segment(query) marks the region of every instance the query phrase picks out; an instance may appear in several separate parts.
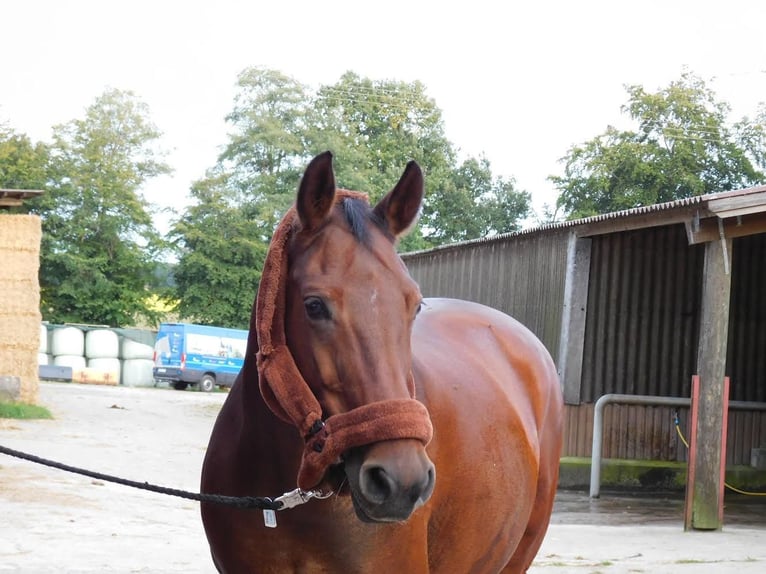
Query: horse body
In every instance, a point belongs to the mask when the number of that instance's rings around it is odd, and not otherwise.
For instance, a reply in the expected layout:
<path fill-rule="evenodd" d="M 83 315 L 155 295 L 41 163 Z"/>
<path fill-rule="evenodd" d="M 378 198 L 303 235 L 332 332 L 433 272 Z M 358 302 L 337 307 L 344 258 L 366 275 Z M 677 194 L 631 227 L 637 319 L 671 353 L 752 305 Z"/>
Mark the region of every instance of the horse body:
<path fill-rule="evenodd" d="M 310 573 L 495 574 L 525 571 L 536 554 L 548 524 L 556 486 L 561 438 L 561 398 L 556 370 L 545 348 L 528 330 L 508 316 L 478 304 L 446 299 L 422 299 L 394 251 L 391 237 L 400 234 L 414 219 L 422 196 L 411 191 L 423 182 L 408 169 L 399 184 L 374 210 L 385 225 L 357 238 L 335 203 L 334 179 L 328 176 L 326 161 L 316 158 L 305 174 L 297 202 L 301 230 L 290 242 L 285 304 L 286 342 L 307 385 L 320 402 L 325 417 L 379 401 L 407 399 L 413 395 L 427 407 L 434 435 L 426 447 L 416 436 L 352 445 L 326 472 L 319 487 L 334 489 L 338 495 L 278 513 L 278 528 L 265 528 L 260 512 L 202 504 L 202 515 L 214 562 L 221 572 Z M 202 491 L 233 495 L 275 495 L 294 489 L 305 446 L 302 435 L 264 400 L 253 355 L 257 344 L 252 335 L 245 364 L 218 417 L 203 466 Z"/>
<path fill-rule="evenodd" d="M 439 299 L 426 301 L 413 333 L 413 352 L 416 378 L 422 391 L 419 396 L 429 408 L 434 426 L 434 438 L 428 450 L 438 469 L 448 469 L 438 474 L 437 486 L 429 504 L 432 508 L 429 547 L 431 569 L 423 572 L 458 572 L 495 573 L 524 571 L 535 556 L 547 527 L 557 483 L 561 435 L 561 404 L 558 378 L 554 366 L 542 344 L 523 326 L 508 316 L 484 306 L 459 300 Z"/>

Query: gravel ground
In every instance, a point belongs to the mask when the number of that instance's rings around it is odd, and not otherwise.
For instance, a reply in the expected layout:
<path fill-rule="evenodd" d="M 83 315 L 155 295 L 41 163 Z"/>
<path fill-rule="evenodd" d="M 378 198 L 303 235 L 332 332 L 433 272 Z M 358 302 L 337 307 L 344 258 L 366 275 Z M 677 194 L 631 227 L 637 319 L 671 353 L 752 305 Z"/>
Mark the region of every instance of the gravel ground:
<path fill-rule="evenodd" d="M 196 503 L 99 481 L 0 455 L 0 572 L 47 573 L 133 573 L 214 573 Z M 0 445 L 108 474 L 194 492 L 198 489 L 200 469 L 209 434 L 225 394 L 54 383 L 42 383 L 39 402 L 50 409 L 56 419 L 47 421 L 0 420 Z M 608 498 L 596 503 L 579 494 L 559 493 L 551 527 L 531 573 L 600 573 L 723 573 L 766 573 L 766 520 L 761 507 L 749 506 L 745 522 L 728 524 L 722 532 L 683 532 L 678 501 Z"/>

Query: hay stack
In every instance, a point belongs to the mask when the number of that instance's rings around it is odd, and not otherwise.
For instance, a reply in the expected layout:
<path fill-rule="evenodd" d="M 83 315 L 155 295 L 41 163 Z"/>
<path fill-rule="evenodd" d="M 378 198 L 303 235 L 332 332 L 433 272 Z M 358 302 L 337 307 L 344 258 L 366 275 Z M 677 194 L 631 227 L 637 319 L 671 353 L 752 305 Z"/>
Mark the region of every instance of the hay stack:
<path fill-rule="evenodd" d="M 0 376 L 17 377 L 21 382 L 19 401 L 29 403 L 37 402 L 38 386 L 38 371 L 37 356 L 40 345 L 40 294 L 38 277 L 41 234 L 41 221 L 37 215 L 12 215 L 0 213 L 0 289 Z"/>

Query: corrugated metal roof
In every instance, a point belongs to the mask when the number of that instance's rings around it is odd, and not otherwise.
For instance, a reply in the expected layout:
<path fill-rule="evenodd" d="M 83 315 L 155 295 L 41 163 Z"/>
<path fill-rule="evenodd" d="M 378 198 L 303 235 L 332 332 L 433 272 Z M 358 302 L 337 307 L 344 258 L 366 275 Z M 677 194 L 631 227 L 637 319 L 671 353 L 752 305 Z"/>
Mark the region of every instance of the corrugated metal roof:
<path fill-rule="evenodd" d="M 701 211 L 700 216 L 708 217 L 716 214 L 708 209 L 708 203 L 712 201 L 757 195 L 763 195 L 763 202 L 759 198 L 755 201 L 761 205 L 759 211 L 766 211 L 766 185 L 703 195 L 680 199 L 669 202 L 655 204 L 573 220 L 550 223 L 518 231 L 470 240 L 437 247 L 426 250 L 410 252 L 403 255 L 411 256 L 462 247 L 468 245 L 499 241 L 510 238 L 528 235 L 539 234 L 573 228 L 589 226 L 621 220 L 629 220 L 648 215 L 670 213 L 697 208 Z M 753 198 L 750 198 L 749 204 L 753 204 Z"/>

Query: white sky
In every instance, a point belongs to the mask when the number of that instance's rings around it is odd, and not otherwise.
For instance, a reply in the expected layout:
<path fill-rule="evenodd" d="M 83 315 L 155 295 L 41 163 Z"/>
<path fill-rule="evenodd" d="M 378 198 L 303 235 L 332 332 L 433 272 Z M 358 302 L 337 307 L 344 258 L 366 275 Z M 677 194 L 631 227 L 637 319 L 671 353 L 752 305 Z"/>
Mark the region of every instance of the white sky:
<path fill-rule="evenodd" d="M 405 0 L 245 1 L 95 0 L 20 0 L 0 3 L 0 121 L 36 140 L 50 140 L 51 126 L 80 117 L 106 87 L 131 90 L 149 105 L 152 120 L 164 134 L 162 142 L 175 173 L 152 182 L 145 190 L 146 199 L 161 206 L 184 207 L 190 183 L 212 166 L 227 134 L 223 117 L 231 110 L 237 73 L 254 64 L 277 69 L 310 86 L 335 83 L 347 69 L 373 79 L 420 80 L 443 113 L 447 137 L 466 154 L 488 156 L 495 174 L 515 178 L 519 187 L 532 193 L 535 208 L 555 201 L 555 192 L 545 178 L 562 172 L 558 161 L 570 146 L 597 136 L 609 125 L 625 124 L 619 108 L 627 100 L 624 84 L 640 84 L 653 91 L 680 77 L 684 66 L 704 78 L 719 97 L 733 105 L 732 120 L 755 113 L 758 102 L 766 100 L 766 3 L 762 0 L 607 0 L 513 2 L 508 0 L 472 0 L 460 2 Z M 166 217 L 158 220 L 161 231 L 166 231 Z"/>

